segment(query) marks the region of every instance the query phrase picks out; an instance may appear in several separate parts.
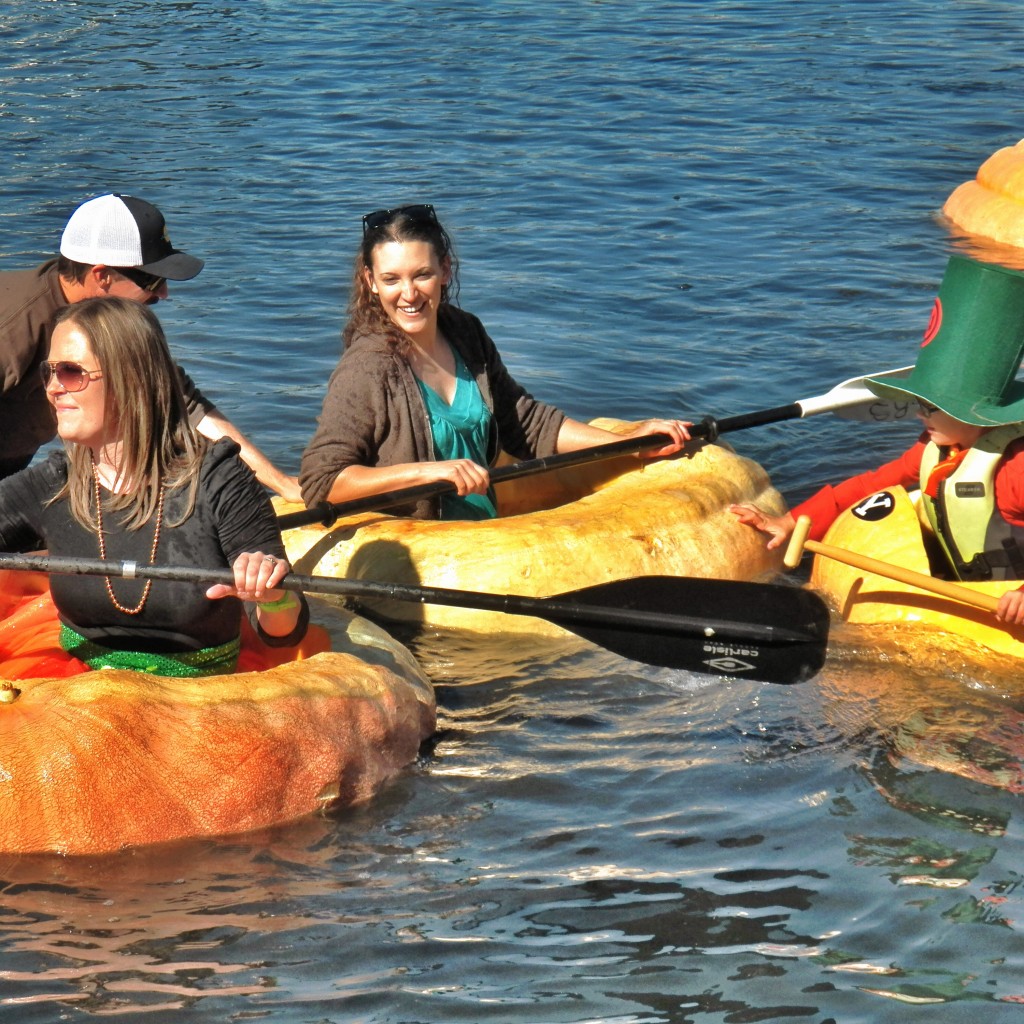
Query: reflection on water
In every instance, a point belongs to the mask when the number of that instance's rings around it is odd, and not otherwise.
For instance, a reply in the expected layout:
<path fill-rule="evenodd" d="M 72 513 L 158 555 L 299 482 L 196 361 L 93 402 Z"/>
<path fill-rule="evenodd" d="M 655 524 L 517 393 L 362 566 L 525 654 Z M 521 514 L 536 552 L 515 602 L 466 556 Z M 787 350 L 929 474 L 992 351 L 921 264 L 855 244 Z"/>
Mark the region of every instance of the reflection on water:
<path fill-rule="evenodd" d="M 861 751 L 859 769 L 871 786 L 899 814 L 895 819 L 863 820 L 848 835 L 847 855 L 855 873 L 887 880 L 898 903 L 944 921 L 942 939 L 934 932 L 925 943 L 937 962 L 966 941 L 988 948 L 994 970 L 984 983 L 970 972 L 938 969 L 912 944 L 893 959 L 836 967 L 886 976 L 885 986 L 864 986 L 862 991 L 903 1004 L 934 1004 L 967 1001 L 1024 1001 L 1018 963 L 1006 959 L 1001 936 L 1022 926 L 1021 875 L 1016 864 L 999 858 L 1003 841 L 1021 831 L 1001 791 L 1019 792 L 1021 768 L 1021 718 L 1006 690 L 1015 690 L 1015 664 L 994 658 L 987 672 L 936 652 L 931 660 L 908 658 L 907 637 L 897 630 L 839 625 L 828 669 L 819 679 L 825 717 Z M 980 926 L 991 930 L 989 939 L 973 930 Z M 920 647 L 910 642 L 910 651 L 920 653 Z"/>
<path fill-rule="evenodd" d="M 951 248 L 977 260 L 996 264 L 1018 270 L 1024 270 L 1024 249 L 976 236 L 961 236 L 953 229 L 951 233 Z"/>
<path fill-rule="evenodd" d="M 1024 716 L 1018 708 L 1024 696 L 1018 685 L 1019 662 L 1013 657 L 988 654 L 980 659 L 979 649 L 952 635 L 918 636 L 923 631 L 903 626 L 864 627 L 841 624 L 832 632 L 833 654 L 829 670 L 818 680 L 828 698 L 827 712 L 836 725 L 851 735 L 871 730 L 895 764 L 904 761 L 953 773 L 1013 793 L 1021 792 L 1024 775 Z M 965 651 L 972 656 L 968 663 L 957 655 Z"/>
<path fill-rule="evenodd" d="M 321 869 L 328 858 L 321 845 L 330 832 L 326 822 L 312 821 L 290 830 L 282 843 L 271 833 L 253 836 L 245 845 L 177 844 L 164 850 L 146 850 L 103 859 L 20 858 L 3 863 L 3 930 L 15 932 L 17 940 L 7 944 L 1 976 L 10 1006 L 57 1001 L 93 1012 L 114 1012 L 127 1006 L 150 1010 L 181 1009 L 205 994 L 220 997 L 251 995 L 276 987 L 273 965 L 241 962 L 232 947 L 286 932 L 296 933 L 315 924 L 316 885 L 304 887 L 301 881 L 319 860 Z M 286 879 L 289 898 L 286 905 L 272 894 Z"/>

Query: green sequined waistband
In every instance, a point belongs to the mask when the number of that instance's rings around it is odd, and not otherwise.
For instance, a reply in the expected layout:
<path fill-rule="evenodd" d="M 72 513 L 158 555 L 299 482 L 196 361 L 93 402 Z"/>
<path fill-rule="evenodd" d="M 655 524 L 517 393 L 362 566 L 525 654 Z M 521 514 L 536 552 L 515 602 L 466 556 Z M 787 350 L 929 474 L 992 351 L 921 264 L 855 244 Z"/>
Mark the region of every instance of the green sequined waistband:
<path fill-rule="evenodd" d="M 92 669 L 117 668 L 163 676 L 193 678 L 232 673 L 236 667 L 241 645 L 240 637 L 216 647 L 178 653 L 156 653 L 110 649 L 87 639 L 62 622 L 59 639 L 61 646 L 67 653 L 85 663 Z"/>

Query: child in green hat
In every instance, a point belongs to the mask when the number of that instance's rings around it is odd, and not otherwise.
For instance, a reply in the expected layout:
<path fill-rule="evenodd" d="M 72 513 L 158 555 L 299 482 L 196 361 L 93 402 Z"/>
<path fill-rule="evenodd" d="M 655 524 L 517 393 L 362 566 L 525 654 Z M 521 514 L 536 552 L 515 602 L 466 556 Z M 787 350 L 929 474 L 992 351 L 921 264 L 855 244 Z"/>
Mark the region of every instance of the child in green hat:
<path fill-rule="evenodd" d="M 909 376 L 897 383 L 867 379 L 867 388 L 880 397 L 917 403 L 924 430 L 913 447 L 896 460 L 833 486 L 829 484 L 784 516 L 770 516 L 754 505 L 731 506 L 740 521 L 770 535 L 769 549 L 785 544 L 799 516 L 811 517 L 811 539 L 821 539 L 840 512 L 876 492 L 897 485 L 921 490 L 923 508 L 956 578 L 963 580 L 1024 580 L 1024 382 L 1015 380 L 1024 355 L 1024 273 L 954 255 L 949 261 L 916 364 Z M 1009 624 L 1024 623 L 1024 590 L 1007 591 L 1001 598 L 996 618 Z"/>

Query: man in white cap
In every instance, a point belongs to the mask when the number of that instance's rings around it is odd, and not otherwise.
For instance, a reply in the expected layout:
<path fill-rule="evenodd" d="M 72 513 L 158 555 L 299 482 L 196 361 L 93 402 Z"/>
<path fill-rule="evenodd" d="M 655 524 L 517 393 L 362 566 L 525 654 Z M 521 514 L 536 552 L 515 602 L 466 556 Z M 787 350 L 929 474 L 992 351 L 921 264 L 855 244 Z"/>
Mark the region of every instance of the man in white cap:
<path fill-rule="evenodd" d="M 203 261 L 171 246 L 161 211 L 135 196 L 101 195 L 76 208 L 62 234 L 59 257 L 32 270 L 0 272 L 0 479 L 27 466 L 39 448 L 56 435 L 55 421 L 38 369 L 47 356 L 53 318 L 61 307 L 93 297 L 116 296 L 151 305 L 168 295 L 167 281 L 184 281 L 195 277 L 203 267 Z M 265 486 L 291 500 L 300 500 L 297 479 L 280 471 L 226 419 L 181 370 L 192 421 L 199 431 L 211 439 L 229 436 L 241 445 L 241 456 Z"/>

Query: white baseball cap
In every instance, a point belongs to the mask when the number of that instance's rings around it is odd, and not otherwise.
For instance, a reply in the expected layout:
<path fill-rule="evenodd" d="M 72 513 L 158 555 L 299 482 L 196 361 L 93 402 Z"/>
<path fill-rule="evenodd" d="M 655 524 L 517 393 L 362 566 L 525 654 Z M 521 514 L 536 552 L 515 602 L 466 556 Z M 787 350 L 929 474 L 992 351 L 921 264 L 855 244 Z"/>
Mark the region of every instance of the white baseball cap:
<path fill-rule="evenodd" d="M 63 232 L 60 248 L 61 255 L 76 262 L 92 265 L 102 264 L 114 267 L 139 268 L 160 277 L 172 280 L 187 280 L 197 276 L 205 262 L 172 247 L 163 216 L 156 207 L 138 198 L 116 194 L 106 194 L 87 201 L 74 211 Z"/>

